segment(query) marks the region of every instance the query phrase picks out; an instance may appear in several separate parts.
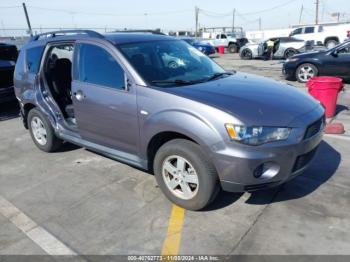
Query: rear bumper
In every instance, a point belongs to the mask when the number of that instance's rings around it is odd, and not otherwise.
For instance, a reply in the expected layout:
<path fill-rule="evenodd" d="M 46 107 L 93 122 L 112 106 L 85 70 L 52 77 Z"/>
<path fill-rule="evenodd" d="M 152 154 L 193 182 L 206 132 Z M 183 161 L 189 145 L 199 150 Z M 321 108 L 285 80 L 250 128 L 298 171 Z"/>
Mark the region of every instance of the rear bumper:
<path fill-rule="evenodd" d="M 11 87 L 0 88 L 0 103 L 3 103 L 12 101 L 16 100 L 14 89 L 14 87 L 13 86 L 9 86 Z"/>

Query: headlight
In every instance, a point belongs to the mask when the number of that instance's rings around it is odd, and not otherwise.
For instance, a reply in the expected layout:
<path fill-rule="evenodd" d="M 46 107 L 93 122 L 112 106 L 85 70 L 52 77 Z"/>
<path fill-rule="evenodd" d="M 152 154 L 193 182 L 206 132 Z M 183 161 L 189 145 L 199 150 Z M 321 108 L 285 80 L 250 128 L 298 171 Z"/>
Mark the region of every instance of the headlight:
<path fill-rule="evenodd" d="M 258 145 L 274 141 L 286 140 L 290 134 L 291 128 L 277 127 L 250 127 L 246 126 L 229 124 L 225 124 L 226 129 L 230 138 L 235 141 L 245 144 L 252 145 Z"/>
<path fill-rule="evenodd" d="M 286 62 L 295 62 L 299 60 L 299 58 L 290 58 L 286 59 Z"/>

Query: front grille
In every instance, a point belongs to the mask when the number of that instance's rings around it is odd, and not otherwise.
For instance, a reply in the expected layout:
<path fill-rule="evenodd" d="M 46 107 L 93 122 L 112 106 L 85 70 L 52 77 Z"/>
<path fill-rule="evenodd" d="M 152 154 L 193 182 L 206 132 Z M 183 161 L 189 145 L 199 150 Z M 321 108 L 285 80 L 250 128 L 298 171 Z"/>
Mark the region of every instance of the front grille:
<path fill-rule="evenodd" d="M 304 135 L 304 140 L 310 138 L 320 132 L 323 128 L 325 122 L 325 118 L 323 117 L 322 117 L 315 122 L 308 126 Z"/>
<path fill-rule="evenodd" d="M 309 152 L 305 154 L 298 156 L 295 163 L 293 167 L 293 173 L 303 168 L 304 167 L 311 161 L 315 154 L 317 150 L 317 146 L 316 148 Z"/>

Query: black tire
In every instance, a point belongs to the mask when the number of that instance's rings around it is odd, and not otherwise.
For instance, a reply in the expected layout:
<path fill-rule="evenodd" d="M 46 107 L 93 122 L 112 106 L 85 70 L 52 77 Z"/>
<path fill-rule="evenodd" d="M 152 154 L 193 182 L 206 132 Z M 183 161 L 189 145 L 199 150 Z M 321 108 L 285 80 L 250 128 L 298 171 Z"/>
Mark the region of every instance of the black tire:
<path fill-rule="evenodd" d="M 236 44 L 231 44 L 233 43 L 229 44 L 228 48 L 228 52 L 231 53 L 237 53 L 238 51 L 238 45 Z"/>
<path fill-rule="evenodd" d="M 253 56 L 252 53 L 252 51 L 248 49 L 243 49 L 245 50 L 242 50 L 241 54 L 241 58 L 244 60 L 251 60 Z"/>
<path fill-rule="evenodd" d="M 34 108 L 28 113 L 27 122 L 28 126 L 31 137 L 37 147 L 43 151 L 48 152 L 53 152 L 60 148 L 61 147 L 63 142 L 61 139 L 57 138 L 51 125 L 47 118 L 42 112 L 35 108 Z M 43 124 L 43 126 L 46 131 L 46 143 L 41 145 L 35 137 L 32 125 L 32 120 L 35 118 L 39 118 Z"/>
<path fill-rule="evenodd" d="M 313 72 L 313 76 L 312 77 L 314 77 L 318 75 L 318 70 L 316 66 L 310 63 L 305 63 L 303 64 L 302 64 L 296 69 L 295 76 L 298 82 L 302 83 L 306 83 L 311 77 L 309 78 L 300 78 L 301 70 L 306 67 L 310 68 Z"/>
<path fill-rule="evenodd" d="M 325 44 L 326 48 L 329 49 L 334 47 L 340 43 L 336 40 L 328 40 Z"/>
<path fill-rule="evenodd" d="M 208 158 L 202 151 L 199 145 L 188 140 L 182 139 L 175 139 L 166 143 L 160 147 L 156 154 L 153 165 L 155 177 L 160 188 L 168 199 L 177 205 L 189 210 L 199 210 L 205 207 L 214 200 L 220 189 L 217 173 L 214 166 Z M 164 180 L 162 171 L 165 160 L 171 156 L 179 156 L 183 158 L 192 165 L 198 177 L 198 192 L 190 199 L 182 199 L 170 191 Z"/>
<path fill-rule="evenodd" d="M 286 50 L 284 54 L 284 58 L 287 59 L 293 56 L 298 53 L 295 49 L 290 48 Z"/>

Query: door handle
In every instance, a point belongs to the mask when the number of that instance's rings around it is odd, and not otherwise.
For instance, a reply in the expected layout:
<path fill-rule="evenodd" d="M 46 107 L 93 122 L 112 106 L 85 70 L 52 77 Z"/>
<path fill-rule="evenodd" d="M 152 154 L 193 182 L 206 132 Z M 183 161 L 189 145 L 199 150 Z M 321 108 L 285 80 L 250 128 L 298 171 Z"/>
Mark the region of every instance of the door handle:
<path fill-rule="evenodd" d="M 79 91 L 74 92 L 74 95 L 78 101 L 82 101 L 86 96 L 84 94 L 81 90 L 77 90 Z"/>

